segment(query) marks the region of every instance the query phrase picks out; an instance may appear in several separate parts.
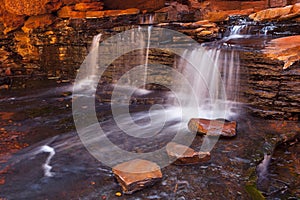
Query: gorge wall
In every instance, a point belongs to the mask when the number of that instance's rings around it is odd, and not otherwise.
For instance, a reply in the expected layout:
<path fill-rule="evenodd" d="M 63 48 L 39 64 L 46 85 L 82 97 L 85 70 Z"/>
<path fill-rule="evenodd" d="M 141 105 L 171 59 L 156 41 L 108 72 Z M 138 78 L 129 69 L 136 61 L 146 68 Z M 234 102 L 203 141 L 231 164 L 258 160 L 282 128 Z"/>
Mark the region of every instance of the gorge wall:
<path fill-rule="evenodd" d="M 35 1 L 23 0 L 19 1 L 13 0 L 1 0 L 0 9 L 0 77 L 10 76 L 13 80 L 13 87 L 28 87 L 27 82 L 36 79 L 54 79 L 59 82 L 66 82 L 74 79 L 77 71 L 88 53 L 94 35 L 102 32 L 102 40 L 123 31 L 136 27 L 140 24 L 147 24 L 151 12 L 155 25 L 177 30 L 192 37 L 200 43 L 220 39 L 229 23 L 227 18 L 232 15 L 241 15 L 246 16 L 262 9 L 295 3 L 295 1 L 276 0 L 264 1 L 215 1 L 179 0 L 175 2 L 161 0 L 145 1 L 129 1 L 125 4 L 108 3 L 118 1 L 74 0 L 49 0 Z M 298 120 L 300 111 L 299 107 L 300 103 L 299 90 L 300 75 L 299 62 L 295 62 L 290 68 L 282 70 L 283 62 L 270 59 L 261 52 L 244 52 L 240 54 L 244 81 L 241 91 L 242 101 L 249 104 L 252 112 L 265 117 Z M 280 16 L 288 16 L 285 20 L 287 24 L 293 23 L 299 27 L 300 17 L 299 7 L 298 3 L 287 12 L 278 11 L 274 13 L 276 21 Z M 164 64 L 172 65 L 174 58 L 166 53 Z M 155 58 L 159 53 L 152 51 L 150 58 Z M 300 30 L 292 30 L 299 34 Z"/>

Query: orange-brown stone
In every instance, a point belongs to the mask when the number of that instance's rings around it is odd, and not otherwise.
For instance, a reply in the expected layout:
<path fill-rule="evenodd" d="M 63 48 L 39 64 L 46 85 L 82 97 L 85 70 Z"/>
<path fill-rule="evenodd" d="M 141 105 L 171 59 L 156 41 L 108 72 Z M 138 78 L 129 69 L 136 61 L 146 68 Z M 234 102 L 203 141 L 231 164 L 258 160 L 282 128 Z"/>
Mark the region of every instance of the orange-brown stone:
<path fill-rule="evenodd" d="M 74 7 L 75 6 L 65 6 L 59 10 L 58 13 L 58 17 L 63 18 L 85 18 L 86 16 L 86 12 L 77 11 L 73 11 Z"/>
<path fill-rule="evenodd" d="M 284 63 L 283 69 L 286 69 L 292 65 L 296 62 L 300 60 L 300 53 L 299 55 L 300 49 L 300 35 L 295 35 L 297 36 L 292 36 L 275 39 L 270 41 L 270 42 L 264 50 L 264 52 L 267 56 L 268 57 L 272 59 L 283 61 Z"/>
<path fill-rule="evenodd" d="M 121 0 L 113 0 L 115 1 L 109 0 L 104 0 L 104 4 L 105 8 L 110 9 L 115 9 L 119 10 L 120 9 L 137 8 L 141 10 L 153 11 L 161 8 L 164 7 L 165 3 L 165 0 L 125 0 L 127 1 Z"/>
<path fill-rule="evenodd" d="M 58 0 L 4 0 L 4 6 L 8 12 L 18 15 L 27 15 L 29 16 L 43 14 L 47 13 L 51 13 L 51 12 L 59 9 L 62 3 Z"/>
<path fill-rule="evenodd" d="M 197 164 L 202 162 L 206 162 L 210 160 L 210 153 L 208 152 L 197 152 L 194 150 L 184 145 L 179 144 L 174 142 L 170 142 L 166 147 L 166 150 L 168 155 L 172 161 L 175 160 L 173 163 L 173 164 L 178 165 Z"/>
<path fill-rule="evenodd" d="M 114 174 L 122 188 L 124 192 L 124 193 L 129 194 L 142 189 L 148 186 L 150 186 L 162 179 L 162 173 L 159 166 L 157 164 L 147 160 L 138 159 L 134 159 L 136 160 L 133 160 L 116 165 L 112 170 Z"/>
<path fill-rule="evenodd" d="M 40 28 L 44 28 L 50 25 L 54 22 L 54 16 L 50 14 L 46 14 L 42 15 L 38 15 L 29 17 L 22 28 L 23 31 L 25 32 L 29 32 L 33 29 Z"/>
<path fill-rule="evenodd" d="M 74 6 L 74 10 L 79 11 L 99 11 L 103 10 L 103 3 L 101 2 L 92 2 L 90 3 L 79 3 Z"/>
<path fill-rule="evenodd" d="M 190 120 L 188 124 L 188 127 L 191 132 L 203 134 L 213 136 L 219 136 L 232 137 L 236 135 L 236 127 L 237 125 L 235 121 L 230 122 L 219 120 L 213 120 L 197 118 L 194 118 Z"/>
<path fill-rule="evenodd" d="M 291 13 L 293 6 L 285 6 L 287 7 L 273 8 L 272 8 L 264 10 L 254 13 L 250 15 L 248 16 L 255 21 L 275 20 L 282 16 L 287 15 L 290 13 Z"/>

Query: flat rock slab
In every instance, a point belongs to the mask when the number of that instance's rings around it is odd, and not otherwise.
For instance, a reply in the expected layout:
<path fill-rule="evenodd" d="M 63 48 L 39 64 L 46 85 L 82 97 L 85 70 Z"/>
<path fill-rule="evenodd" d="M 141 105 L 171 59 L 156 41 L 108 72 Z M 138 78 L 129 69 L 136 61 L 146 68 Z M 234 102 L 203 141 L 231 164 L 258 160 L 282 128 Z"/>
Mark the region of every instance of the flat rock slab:
<path fill-rule="evenodd" d="M 213 120 L 198 118 L 194 118 L 190 120 L 188 124 L 188 127 L 191 132 L 198 133 L 206 135 L 214 136 L 218 136 L 231 137 L 236 136 L 236 127 L 237 125 L 235 121 L 227 122 L 228 121 L 218 120 Z"/>
<path fill-rule="evenodd" d="M 130 161 L 119 164 L 115 166 L 112 170 L 114 174 L 122 188 L 124 193 L 127 194 L 131 194 L 136 191 L 140 190 L 144 188 L 152 185 L 158 181 L 162 180 L 162 173 L 159 166 L 157 164 L 150 161 L 140 159 L 136 159 L 131 161 Z"/>
<path fill-rule="evenodd" d="M 176 165 L 180 165 L 197 164 L 202 162 L 206 162 L 210 160 L 210 153 L 208 152 L 197 152 L 187 146 L 179 144 L 174 142 L 170 142 L 166 147 L 167 153 L 171 160 L 174 160 L 175 158 L 175 162 L 172 163 Z"/>

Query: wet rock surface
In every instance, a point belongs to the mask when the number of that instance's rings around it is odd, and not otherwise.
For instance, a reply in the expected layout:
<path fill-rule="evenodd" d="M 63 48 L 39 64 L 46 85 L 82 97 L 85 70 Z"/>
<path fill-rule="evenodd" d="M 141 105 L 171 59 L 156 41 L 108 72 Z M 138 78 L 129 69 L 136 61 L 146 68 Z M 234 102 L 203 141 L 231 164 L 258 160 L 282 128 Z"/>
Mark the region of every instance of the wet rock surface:
<path fill-rule="evenodd" d="M 162 173 L 159 166 L 155 163 L 145 160 L 137 159 L 119 164 L 115 166 L 114 166 L 112 170 L 115 176 L 122 187 L 124 193 L 128 194 L 132 194 L 134 192 L 145 188 L 146 187 L 150 186 L 159 181 L 162 179 Z"/>
<path fill-rule="evenodd" d="M 237 124 L 235 121 L 227 122 L 229 121 L 216 120 L 200 119 L 202 118 L 196 119 L 198 118 L 194 118 L 189 121 L 188 126 L 189 130 L 193 132 L 193 133 L 197 133 L 212 136 L 217 136 L 232 137 L 236 136 L 236 132 Z"/>
<path fill-rule="evenodd" d="M 23 89 L 8 91 L 1 91 L 0 120 L 1 127 L 0 132 L 1 152 L 0 161 L 0 197 L 8 199 L 18 199 L 21 194 L 24 199 L 77 199 L 82 198 L 91 199 L 95 198 L 120 199 L 116 194 L 121 188 L 116 181 L 110 168 L 105 166 L 89 154 L 81 142 L 75 131 L 71 107 L 72 101 L 70 97 L 73 85 L 69 84 L 46 83 L 41 81 L 34 84 L 35 89 Z M 249 199 L 256 197 L 253 191 L 257 192 L 256 185 L 256 166 L 260 164 L 264 157 L 265 153 L 270 154 L 276 144 L 286 141 L 292 141 L 300 131 L 299 123 L 295 121 L 279 120 L 268 120 L 241 113 L 241 116 L 235 119 L 238 123 L 237 130 L 238 136 L 229 140 L 219 140 L 211 153 L 211 160 L 200 165 L 180 166 L 170 165 L 162 169 L 163 176 L 161 181 L 152 186 L 136 192 L 131 195 L 125 195 L 120 198 L 129 200 L 138 199 L 178 199 L 182 198 L 189 199 L 222 199 L 226 198 Z M 137 142 L 128 137 L 120 137 L 118 131 L 114 131 L 107 136 L 118 146 L 125 149 L 133 144 L 140 145 L 145 149 L 157 146 L 157 141 L 143 143 L 144 139 Z M 44 154 L 34 155 L 35 151 L 43 145 L 50 145 L 56 152 L 50 163 L 55 174 L 53 177 L 44 177 L 42 166 L 48 155 Z M 108 105 L 97 103 L 97 114 L 104 129 L 111 130 L 115 125 L 111 120 L 111 112 Z M 203 141 L 204 137 L 196 137 L 190 147 L 198 152 Z M 297 198 L 296 192 L 284 192 L 285 198 Z M 135 112 L 145 109 L 143 105 L 139 107 L 133 106 L 131 110 Z M 289 184 L 289 191 L 297 191 L 297 184 Z M 276 165 L 277 169 L 286 170 L 280 165 Z M 289 166 L 295 166 L 294 162 L 290 161 Z M 291 183 L 289 178 L 281 180 Z M 275 165 L 271 164 L 272 171 Z M 11 154 L 17 150 L 17 154 Z"/>
<path fill-rule="evenodd" d="M 181 165 L 198 164 L 204 162 L 206 162 L 210 160 L 210 153 L 208 152 L 197 152 L 194 150 L 184 145 L 179 144 L 174 142 L 170 142 L 166 147 L 167 153 L 171 160 L 176 160 L 172 163 L 176 165 Z"/>

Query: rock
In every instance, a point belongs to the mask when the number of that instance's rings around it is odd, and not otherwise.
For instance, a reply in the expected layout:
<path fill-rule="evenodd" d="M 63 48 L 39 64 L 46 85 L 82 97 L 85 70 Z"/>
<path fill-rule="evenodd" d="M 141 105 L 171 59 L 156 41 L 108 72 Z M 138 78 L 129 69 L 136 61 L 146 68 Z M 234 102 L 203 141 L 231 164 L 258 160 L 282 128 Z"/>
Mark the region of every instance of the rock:
<path fill-rule="evenodd" d="M 225 21 L 231 16 L 244 15 L 248 15 L 254 12 L 254 10 L 252 7 L 251 9 L 237 10 L 217 11 L 219 12 L 209 12 L 203 17 L 206 19 L 212 22 L 220 22 Z"/>
<path fill-rule="evenodd" d="M 89 18 L 96 18 L 109 17 L 113 17 L 125 15 L 135 15 L 140 13 L 140 10 L 135 8 L 130 8 L 132 9 L 120 10 L 114 10 L 98 11 L 90 11 L 86 12 L 86 17 Z"/>
<path fill-rule="evenodd" d="M 272 59 L 283 61 L 284 63 L 283 69 L 286 69 L 292 65 L 296 62 L 300 60 L 300 53 L 299 55 L 300 49 L 300 35 L 295 35 L 297 36 L 292 36 L 275 39 L 271 40 L 267 45 L 263 51 L 267 56 L 268 57 Z"/>
<path fill-rule="evenodd" d="M 86 18 L 101 18 L 105 16 L 105 11 L 90 11 L 86 12 Z"/>
<path fill-rule="evenodd" d="M 190 120 L 188 124 L 188 127 L 191 132 L 203 134 L 213 136 L 217 136 L 219 135 L 227 137 L 232 137 L 236 135 L 236 126 L 237 126 L 235 121 L 229 122 L 218 120 L 211 120 L 198 118 L 194 118 Z"/>
<path fill-rule="evenodd" d="M 282 16 L 287 15 L 290 13 L 291 13 L 293 6 L 289 6 L 278 8 L 272 8 L 264 10 L 254 13 L 250 15 L 249 14 L 249 18 L 253 19 L 254 21 L 258 21 L 273 20 L 277 19 Z"/>
<path fill-rule="evenodd" d="M 18 15 L 25 15 L 29 16 L 50 13 L 59 9 L 61 5 L 61 1 L 57 0 L 4 0 L 4 5 L 7 11 L 13 14 Z"/>
<path fill-rule="evenodd" d="M 72 10 L 74 9 L 74 6 L 65 6 L 59 10 L 58 13 L 58 17 L 63 18 L 85 18 L 86 16 L 86 12 L 76 11 Z"/>
<path fill-rule="evenodd" d="M 101 2 L 93 2 L 91 3 L 79 3 L 74 6 L 74 10 L 81 11 L 99 11 L 103 10 L 103 3 Z"/>
<path fill-rule="evenodd" d="M 203 162 L 208 162 L 206 161 L 210 160 L 210 153 L 208 152 L 197 152 L 190 148 L 184 145 L 178 144 L 174 142 L 170 142 L 166 147 L 167 153 L 171 160 L 175 160 L 173 163 L 173 164 L 178 165 L 193 164 L 197 164 Z"/>
<path fill-rule="evenodd" d="M 294 4 L 292 9 L 292 13 L 299 13 L 300 11 L 300 3 L 295 3 L 297 4 Z"/>
<path fill-rule="evenodd" d="M 213 33 L 213 32 L 208 30 L 204 30 L 198 33 L 197 34 L 197 35 L 202 37 L 205 36 L 212 35 Z"/>
<path fill-rule="evenodd" d="M 115 10 L 113 9 L 119 10 L 131 8 L 137 8 L 141 10 L 154 11 L 159 9 L 165 6 L 165 0 L 126 0 L 128 1 L 120 0 L 113 0 L 115 1 L 109 0 L 104 0 L 104 6 L 106 9 L 110 9 Z"/>
<path fill-rule="evenodd" d="M 23 60 L 32 61 L 37 61 L 40 59 L 39 54 L 39 49 L 35 46 L 30 43 L 30 36 L 28 33 L 18 32 L 16 33 L 15 34 L 15 47 L 16 53 L 17 53 L 22 56 Z"/>
<path fill-rule="evenodd" d="M 112 170 L 123 190 L 125 194 L 131 194 L 136 191 L 140 190 L 148 186 L 152 185 L 156 182 L 162 179 L 162 173 L 159 166 L 155 163 L 151 162 L 147 160 L 138 159 L 134 159 L 136 160 L 133 160 L 116 165 Z"/>
<path fill-rule="evenodd" d="M 55 19 L 53 15 L 49 14 L 43 14 L 45 15 L 41 15 L 33 16 L 29 17 L 22 28 L 22 29 L 25 33 L 29 32 L 33 29 L 39 28 L 43 28 L 42 29 L 52 24 L 53 24 L 54 20 Z"/>

